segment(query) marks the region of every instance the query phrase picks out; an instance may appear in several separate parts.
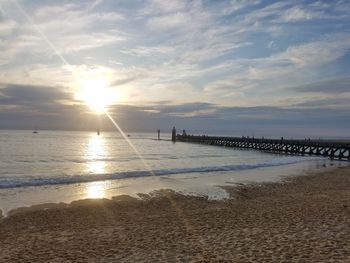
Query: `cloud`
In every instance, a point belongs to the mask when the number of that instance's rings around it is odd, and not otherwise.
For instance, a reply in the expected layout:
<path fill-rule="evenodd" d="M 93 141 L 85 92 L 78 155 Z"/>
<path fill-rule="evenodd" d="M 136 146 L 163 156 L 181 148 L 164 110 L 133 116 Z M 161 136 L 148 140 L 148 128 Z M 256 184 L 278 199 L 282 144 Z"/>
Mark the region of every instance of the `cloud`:
<path fill-rule="evenodd" d="M 317 17 L 321 17 L 322 14 L 321 13 L 311 12 L 304 9 L 300 7 L 296 6 L 290 8 L 283 13 L 280 18 L 281 18 L 282 21 L 287 22 L 298 22 L 303 21 L 310 20 Z"/>
<path fill-rule="evenodd" d="M 147 23 L 150 28 L 156 30 L 162 30 L 179 29 L 183 29 L 188 25 L 191 23 L 191 18 L 188 14 L 179 12 L 179 13 L 164 15 L 150 18 Z"/>
<path fill-rule="evenodd" d="M 296 46 L 290 46 L 285 51 L 274 54 L 268 57 L 260 58 L 231 60 L 225 64 L 226 68 L 232 68 L 231 72 L 236 73 L 226 79 L 223 79 L 206 85 L 204 90 L 208 91 L 221 90 L 219 89 L 227 90 L 231 85 L 232 91 L 246 87 L 256 87 L 253 82 L 260 81 L 265 81 L 271 79 L 277 80 L 289 74 L 299 74 L 304 75 L 305 69 L 312 70 L 316 70 L 322 66 L 336 61 L 340 58 L 346 55 L 350 47 L 350 36 L 346 34 L 342 35 L 335 34 L 329 36 L 323 40 L 308 43 Z M 286 79 L 280 79 L 281 83 Z"/>
<path fill-rule="evenodd" d="M 74 35 L 64 36 L 56 40 L 55 40 L 54 44 L 59 50 L 62 54 L 79 51 L 87 50 L 95 48 L 101 47 L 115 43 L 120 41 L 124 41 L 125 39 L 120 32 L 113 32 L 100 33 L 82 34 L 78 34 Z"/>
<path fill-rule="evenodd" d="M 186 117 L 190 117 L 206 115 L 212 113 L 216 111 L 215 107 L 217 106 L 216 105 L 209 103 L 198 102 L 194 103 L 177 104 L 169 105 L 165 105 L 163 104 L 154 106 L 154 109 L 166 115 L 171 116 Z"/>
<path fill-rule="evenodd" d="M 133 76 L 135 77 L 123 78 L 117 79 L 113 81 L 110 85 L 113 86 L 118 86 L 127 84 L 136 80 L 138 80 L 138 77 L 137 76 Z"/>
<path fill-rule="evenodd" d="M 281 1 L 266 6 L 262 8 L 254 10 L 246 15 L 243 22 L 245 24 L 254 24 L 258 22 L 268 18 L 272 20 L 271 18 L 274 18 L 280 15 L 282 11 L 280 11 L 286 8 L 286 7 L 291 6 L 291 3 L 287 1 Z"/>
<path fill-rule="evenodd" d="M 337 94 L 350 93 L 350 77 L 340 77 L 338 78 L 326 79 L 324 80 L 311 83 L 294 88 L 297 92 L 314 93 L 335 94 Z"/>
<path fill-rule="evenodd" d="M 243 9 L 248 7 L 257 5 L 261 3 L 261 1 L 259 0 L 235 0 L 231 1 L 227 1 L 215 2 L 215 6 L 221 7 L 215 10 L 215 13 L 219 16 L 226 16 L 234 14 Z"/>
<path fill-rule="evenodd" d="M 306 136 L 312 129 L 314 136 L 324 136 L 332 134 L 345 135 L 350 129 L 350 109 L 327 109 L 320 106 L 311 108 L 306 105 L 293 108 L 269 107 L 224 107 L 210 103 L 201 102 L 176 104 L 170 101 L 160 101 L 159 103 L 155 102 L 151 105 L 140 105 L 136 106 L 128 105 L 114 105 L 110 107 L 109 111 L 123 129 L 129 131 L 155 131 L 159 128 L 163 131 L 170 130 L 174 124 L 179 130 L 185 129 L 191 132 L 228 132 L 232 135 L 240 135 L 271 136 Z M 93 115 L 89 113 L 86 107 L 72 100 L 72 95 L 61 88 L 38 86 L 30 86 L 7 84 L 2 84 L 0 99 L 0 128 L 23 128 L 32 129 L 35 124 L 41 129 L 95 130 L 98 125 L 104 130 L 114 130 L 107 117 L 100 116 L 100 121 Z M 269 130 L 268 127 L 274 127 L 274 131 Z M 62 103 L 68 100 L 72 103 Z"/>
<path fill-rule="evenodd" d="M 153 14 L 162 12 L 163 13 L 178 12 L 176 11 L 182 10 L 187 6 L 186 1 L 182 0 L 171 0 L 164 2 L 166 1 L 158 0 L 150 0 L 149 3 L 145 9 L 143 10 L 144 14 L 151 15 Z"/>
<path fill-rule="evenodd" d="M 8 84 L 1 84 L 2 88 L 0 90 L 0 102 L 1 106 L 16 106 L 17 108 L 26 107 L 34 108 L 43 106 L 44 105 L 51 105 L 49 104 L 65 100 L 72 100 L 72 95 L 66 91 L 62 91 L 64 88 L 41 86 L 28 85 Z"/>
<path fill-rule="evenodd" d="M 46 94 L 44 89 L 27 87 L 42 86 L 72 95 L 77 82 L 71 69 L 81 78 L 88 80 L 92 78 L 107 78 L 111 88 L 122 95 L 121 105 L 114 105 L 115 115 L 120 117 L 125 127 L 136 127 L 138 123 L 150 127 L 144 119 L 155 118 L 154 125 L 161 122 L 171 126 L 173 121 L 180 121 L 188 126 L 211 127 L 211 122 L 228 129 L 232 121 L 251 127 L 264 124 L 254 119 L 255 114 L 261 120 L 268 120 L 269 125 L 286 124 L 275 120 L 278 110 L 294 117 L 297 113 L 304 114 L 312 110 L 339 110 L 339 106 L 346 108 L 340 97 L 348 97 L 346 70 L 349 63 L 348 55 L 350 46 L 349 25 L 349 3 L 340 0 L 330 3 L 326 1 L 251 1 L 235 0 L 213 1 L 162 1 L 158 0 L 140 1 L 103 1 L 97 0 L 84 2 L 20 1 L 22 7 L 40 30 L 70 66 L 65 65 L 48 44 L 11 1 L 2 1 L 0 18 L 0 82 L 11 83 L 1 98 L 3 103 L 7 100 L 6 107 L 24 107 L 52 114 L 64 114 L 79 111 L 86 113 L 87 109 L 70 99 L 71 105 L 64 105 L 63 100 L 47 99 L 52 105 L 35 105 L 29 101 L 10 104 L 9 98 L 21 97 L 15 84 L 28 88 L 22 93 L 29 98 L 34 99 L 28 92 Z M 18 93 L 10 96 L 9 87 Z M 63 116 L 59 125 L 64 127 Z M 194 119 L 195 125 L 190 123 L 190 118 Z M 245 123 L 244 118 L 253 122 Z M 332 86 L 332 93 L 327 87 Z M 60 94 L 53 96 L 59 98 Z"/>
<path fill-rule="evenodd" d="M 17 22 L 13 20 L 7 20 L 1 21 L 0 19 L 0 35 L 1 37 L 5 37 L 13 32 L 18 26 Z"/>
<path fill-rule="evenodd" d="M 312 100 L 307 100 L 307 101 L 295 104 L 294 106 L 298 108 L 313 108 L 325 110 L 330 109 L 337 109 L 342 110 L 342 108 L 346 112 L 350 109 L 349 104 L 350 96 L 347 96 L 343 97 L 334 97 L 328 98 L 330 97 L 318 99 L 316 98 Z M 343 114 L 340 111 L 339 114 Z"/>
<path fill-rule="evenodd" d="M 289 60 L 302 67 L 305 66 L 315 65 L 318 66 L 334 61 L 338 59 L 346 54 L 350 46 L 350 35 L 346 34 L 340 35 L 335 34 L 329 36 L 323 40 L 313 42 L 305 44 L 295 47 L 289 47 L 285 53 L 280 55 L 281 59 L 285 58 Z"/>
<path fill-rule="evenodd" d="M 1 48 L 3 54 L 6 54 L 2 60 L 8 63 L 12 63 L 24 55 L 33 57 L 34 60 L 40 54 L 42 59 L 48 61 L 54 52 L 51 47 L 52 46 L 62 55 L 68 53 L 91 49 L 94 49 L 122 41 L 126 40 L 126 37 L 121 30 L 117 30 L 113 27 L 115 23 L 124 19 L 123 15 L 116 12 L 101 12 L 92 13 L 87 11 L 79 5 L 70 3 L 68 4 L 44 5 L 36 9 L 33 12 L 29 12 L 30 9 L 25 6 L 21 6 L 19 10 L 15 4 L 7 7 L 8 16 L 12 14 L 17 20 L 6 18 L 0 22 L 0 35 L 6 34 L 9 35 L 7 41 L 3 42 Z M 25 20 L 28 15 L 29 21 Z M 10 13 L 10 7 L 12 8 Z"/>
<path fill-rule="evenodd" d="M 85 130 L 92 127 L 93 122 L 95 122 L 95 118 L 89 114 L 87 107 L 73 100 L 73 96 L 67 88 L 61 87 L 8 84 L 1 84 L 0 93 L 0 128 L 21 129 L 33 129 L 35 125 L 40 129 L 81 130 Z"/>
<path fill-rule="evenodd" d="M 175 50 L 175 48 L 168 46 L 137 46 L 139 47 L 129 49 L 121 50 L 121 54 L 122 53 L 138 57 L 151 57 L 162 55 L 169 55 L 169 53 L 173 53 Z"/>
<path fill-rule="evenodd" d="M 189 62 L 201 62 L 213 59 L 225 55 L 223 54 L 231 53 L 235 50 L 240 48 L 245 47 L 252 45 L 252 43 L 250 42 L 245 42 L 229 43 L 225 41 L 224 41 L 220 43 L 216 41 L 208 41 L 210 42 L 199 43 L 191 50 L 182 54 L 182 59 Z"/>

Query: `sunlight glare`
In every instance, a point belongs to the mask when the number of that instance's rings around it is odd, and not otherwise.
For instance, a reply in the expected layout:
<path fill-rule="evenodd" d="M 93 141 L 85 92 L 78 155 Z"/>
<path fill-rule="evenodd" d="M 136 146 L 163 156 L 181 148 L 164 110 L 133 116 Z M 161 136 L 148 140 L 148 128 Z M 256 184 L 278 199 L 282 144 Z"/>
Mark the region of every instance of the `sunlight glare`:
<path fill-rule="evenodd" d="M 86 188 L 86 198 L 96 199 L 100 198 L 104 198 L 105 196 L 105 183 L 103 182 L 91 182 L 93 183 L 89 183 Z"/>
<path fill-rule="evenodd" d="M 76 98 L 81 101 L 83 101 L 86 105 L 90 107 L 90 109 L 96 113 L 101 114 L 105 111 L 107 107 L 117 100 L 117 95 L 115 89 L 112 90 L 108 85 L 108 79 L 105 77 L 98 77 L 94 78 L 86 79 L 80 81 L 78 90 L 76 94 Z"/>
<path fill-rule="evenodd" d="M 94 135 L 90 137 L 85 157 L 88 160 L 87 165 L 87 169 L 89 173 L 98 174 L 102 174 L 106 172 L 105 169 L 105 162 L 102 160 L 107 153 L 105 148 L 103 136 L 98 136 Z"/>

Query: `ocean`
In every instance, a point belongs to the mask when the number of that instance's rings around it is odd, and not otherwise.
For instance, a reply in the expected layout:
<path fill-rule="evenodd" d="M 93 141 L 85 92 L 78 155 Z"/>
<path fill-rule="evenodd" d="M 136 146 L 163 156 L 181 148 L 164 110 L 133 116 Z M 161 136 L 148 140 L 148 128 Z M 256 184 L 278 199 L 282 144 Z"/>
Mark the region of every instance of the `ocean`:
<path fill-rule="evenodd" d="M 178 142 L 174 143 L 170 141 L 170 132 L 161 134 L 161 140 L 157 140 L 157 133 L 131 133 L 126 139 L 116 132 L 102 132 L 99 136 L 94 132 L 40 131 L 36 134 L 31 131 L 1 130 L 0 135 L 0 210 L 7 211 L 17 207 L 50 202 L 66 202 L 86 198 L 108 198 L 115 195 L 123 194 L 136 195 L 141 192 L 145 193 L 164 188 L 168 188 L 188 194 L 206 195 L 210 198 L 227 198 L 225 192 L 219 185 L 247 182 L 261 182 L 275 180 L 282 175 L 286 175 L 287 167 L 298 167 L 303 169 L 318 168 L 325 166 L 327 159 L 320 157 L 298 156 L 292 156 L 229 148 Z"/>

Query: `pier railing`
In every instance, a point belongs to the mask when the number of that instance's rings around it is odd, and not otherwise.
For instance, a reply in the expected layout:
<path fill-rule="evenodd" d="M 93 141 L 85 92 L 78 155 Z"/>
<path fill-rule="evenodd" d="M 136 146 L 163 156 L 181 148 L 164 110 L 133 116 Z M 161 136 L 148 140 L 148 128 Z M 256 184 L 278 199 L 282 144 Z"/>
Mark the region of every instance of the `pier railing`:
<path fill-rule="evenodd" d="M 269 152 L 274 152 L 298 155 L 311 155 L 328 157 L 332 159 L 345 160 L 350 161 L 350 141 L 316 140 L 304 139 L 306 140 L 284 139 L 270 139 L 260 138 L 238 137 L 222 137 L 199 135 L 181 135 L 177 134 L 176 140 L 184 142 L 199 143 L 203 144 L 239 148 L 254 149 Z"/>

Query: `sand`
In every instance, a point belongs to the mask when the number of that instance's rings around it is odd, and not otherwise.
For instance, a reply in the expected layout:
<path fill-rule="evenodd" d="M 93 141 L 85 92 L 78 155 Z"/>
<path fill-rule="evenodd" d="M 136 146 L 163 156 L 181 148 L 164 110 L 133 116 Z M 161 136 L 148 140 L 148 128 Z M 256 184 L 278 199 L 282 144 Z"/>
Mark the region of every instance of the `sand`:
<path fill-rule="evenodd" d="M 32 209 L 14 211 L 0 222 L 0 262 L 350 262 L 350 168 L 346 167 L 319 174 L 296 177 L 283 183 L 275 183 L 234 187 L 226 187 L 232 198 L 225 201 L 210 201 L 205 198 L 186 196 L 165 190 L 157 192 L 152 195 L 143 195 L 142 201 L 127 196 L 123 196 L 109 200 L 87 200 L 74 202 L 70 204 L 39 206 Z"/>

